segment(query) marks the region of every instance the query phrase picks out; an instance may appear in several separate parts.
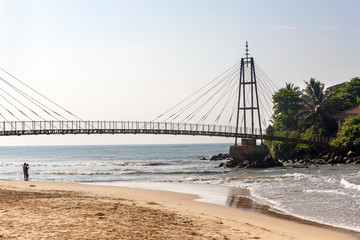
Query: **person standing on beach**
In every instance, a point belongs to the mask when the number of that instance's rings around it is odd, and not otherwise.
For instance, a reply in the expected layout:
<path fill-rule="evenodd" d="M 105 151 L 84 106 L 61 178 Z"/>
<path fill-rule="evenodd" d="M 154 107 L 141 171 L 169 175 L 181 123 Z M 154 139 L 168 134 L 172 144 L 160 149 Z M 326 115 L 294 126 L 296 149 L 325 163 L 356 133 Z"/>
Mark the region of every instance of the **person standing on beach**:
<path fill-rule="evenodd" d="M 29 181 L 29 175 L 28 171 L 29 169 L 29 165 L 25 163 L 24 162 L 23 169 L 24 177 L 24 181 Z"/>

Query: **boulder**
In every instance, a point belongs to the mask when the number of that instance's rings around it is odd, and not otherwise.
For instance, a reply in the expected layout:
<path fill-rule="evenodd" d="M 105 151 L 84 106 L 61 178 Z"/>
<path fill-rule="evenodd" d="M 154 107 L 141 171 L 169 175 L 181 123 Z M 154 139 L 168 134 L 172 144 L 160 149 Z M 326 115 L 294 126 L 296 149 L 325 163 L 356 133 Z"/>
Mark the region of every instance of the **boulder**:
<path fill-rule="evenodd" d="M 274 159 L 270 156 L 272 155 L 267 155 L 264 159 L 260 160 L 253 161 L 247 160 L 239 161 L 231 160 L 225 163 L 221 163 L 220 162 L 219 167 L 240 168 L 265 168 L 283 166 L 283 165 L 278 159 Z"/>
<path fill-rule="evenodd" d="M 348 164 L 350 164 L 356 161 L 353 161 L 356 159 L 353 158 L 348 158 L 345 163 Z"/>
<path fill-rule="evenodd" d="M 223 154 L 223 158 L 226 159 L 230 159 L 231 158 L 230 154 Z"/>
<path fill-rule="evenodd" d="M 335 165 L 339 163 L 338 159 L 333 158 L 333 159 L 328 160 L 327 163 L 328 164 Z"/>
<path fill-rule="evenodd" d="M 313 159 L 312 162 L 316 164 L 326 164 L 325 160 L 323 159 Z M 334 161 L 338 161 L 339 160 L 334 158 Z"/>
<path fill-rule="evenodd" d="M 232 160 L 224 163 L 220 163 L 218 167 L 229 168 L 233 168 L 237 167 L 238 163 L 236 161 Z"/>
<path fill-rule="evenodd" d="M 350 151 L 347 153 L 347 157 L 356 157 L 357 156 L 355 152 L 351 151 Z"/>
<path fill-rule="evenodd" d="M 225 163 L 225 167 L 233 168 L 238 166 L 237 165 L 238 163 L 236 161 L 232 160 L 233 161 L 229 161 Z"/>
<path fill-rule="evenodd" d="M 299 163 L 302 164 L 307 162 L 307 160 L 306 159 L 302 159 L 298 161 L 295 161 Z"/>
<path fill-rule="evenodd" d="M 253 168 L 263 168 L 276 167 L 283 166 L 283 164 L 279 161 L 277 159 L 273 159 L 271 155 L 267 155 L 263 160 L 258 160 L 251 164 Z"/>
<path fill-rule="evenodd" d="M 245 160 L 241 162 L 239 162 L 238 167 L 241 168 L 246 168 L 250 167 L 250 161 L 249 160 Z"/>
<path fill-rule="evenodd" d="M 213 155 L 210 159 L 211 160 L 218 160 L 218 156 L 217 155 Z"/>

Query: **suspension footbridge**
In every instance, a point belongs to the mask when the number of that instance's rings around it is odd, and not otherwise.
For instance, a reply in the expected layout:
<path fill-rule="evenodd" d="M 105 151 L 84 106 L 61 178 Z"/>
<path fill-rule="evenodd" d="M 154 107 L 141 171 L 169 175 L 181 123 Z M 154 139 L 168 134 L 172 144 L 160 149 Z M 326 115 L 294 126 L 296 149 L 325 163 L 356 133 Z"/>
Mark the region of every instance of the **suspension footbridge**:
<path fill-rule="evenodd" d="M 219 76 L 206 84 L 198 90 L 151 121 L 86 121 L 56 103 L 29 86 L 13 75 L 1 68 L 0 81 L 0 136 L 52 135 L 81 134 L 143 134 L 166 135 L 182 135 L 220 137 L 235 138 L 235 145 L 238 138 L 245 139 L 251 139 L 255 142 L 262 139 L 309 144 L 327 144 L 328 139 L 317 137 L 310 139 L 305 139 L 301 136 L 293 136 L 288 133 L 274 134 L 265 131 L 267 122 L 270 118 L 272 111 L 272 95 L 277 89 L 276 87 L 261 69 L 249 56 L 248 48 L 246 48 L 246 57 L 228 69 Z"/>
<path fill-rule="evenodd" d="M 248 138 L 252 138 L 251 130 L 250 128 L 245 131 L 241 128 L 236 132 L 236 126 L 201 124 L 181 123 L 165 122 L 151 122 L 129 121 L 81 121 L 21 121 L 1 122 L 0 132 L 0 136 L 42 135 L 86 134 L 141 134 L 164 135 L 177 135 L 200 136 L 220 137 L 235 138 L 235 137 L 247 139 Z M 257 128 L 254 135 L 255 139 L 276 140 L 276 141 L 293 142 L 308 144 L 326 144 L 329 140 L 328 138 L 318 137 L 305 140 L 300 137 L 289 137 L 290 133 L 283 133 L 283 135 L 262 134 Z"/>

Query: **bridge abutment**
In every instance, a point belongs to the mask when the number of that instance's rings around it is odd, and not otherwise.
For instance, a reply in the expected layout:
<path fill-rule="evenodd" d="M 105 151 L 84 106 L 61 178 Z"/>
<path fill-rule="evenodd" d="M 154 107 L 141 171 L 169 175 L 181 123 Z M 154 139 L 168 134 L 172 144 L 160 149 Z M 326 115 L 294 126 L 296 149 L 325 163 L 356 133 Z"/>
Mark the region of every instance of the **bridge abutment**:
<path fill-rule="evenodd" d="M 247 160 L 251 163 L 252 163 L 259 160 L 263 160 L 269 153 L 269 149 L 264 145 L 253 145 L 252 143 L 252 139 L 242 139 L 241 141 L 241 145 L 234 145 L 230 146 L 229 154 L 233 159 L 234 161 L 239 162 L 243 162 Z"/>

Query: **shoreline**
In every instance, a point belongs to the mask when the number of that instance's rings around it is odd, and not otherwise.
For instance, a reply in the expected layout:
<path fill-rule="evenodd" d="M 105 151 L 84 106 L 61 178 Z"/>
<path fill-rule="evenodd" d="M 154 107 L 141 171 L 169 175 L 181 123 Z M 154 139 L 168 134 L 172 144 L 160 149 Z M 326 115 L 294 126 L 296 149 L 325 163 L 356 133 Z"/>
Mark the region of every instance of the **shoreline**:
<path fill-rule="evenodd" d="M 114 186 L 161 191 L 166 191 L 178 193 L 196 195 L 197 197 L 192 200 L 202 202 L 218 205 L 229 208 L 238 209 L 254 213 L 258 213 L 264 215 L 289 221 L 322 228 L 345 233 L 354 236 L 358 239 L 360 239 L 360 232 L 344 228 L 321 223 L 296 216 L 271 210 L 270 206 L 259 203 L 249 198 L 250 194 L 248 189 L 229 186 L 216 185 L 199 183 L 169 182 L 133 182 L 91 183 L 92 184 L 102 186 Z M 210 193 L 220 193 L 224 195 L 227 194 L 227 197 L 216 198 L 212 197 Z M 214 190 L 197 190 L 203 187 L 206 188 L 214 188 Z M 185 186 L 191 186 L 191 191 L 190 189 Z"/>
<path fill-rule="evenodd" d="M 182 219 L 180 223 L 168 224 L 170 228 L 175 228 L 168 233 L 166 229 L 150 228 L 144 233 L 136 233 L 139 234 L 147 234 L 149 230 L 158 234 L 169 234 L 180 229 L 181 234 L 185 228 L 186 230 L 194 229 L 189 234 L 194 237 L 188 239 L 208 239 L 209 236 L 216 236 L 229 239 L 275 239 L 279 240 L 284 239 L 325 239 L 329 240 L 336 239 L 357 239 L 354 235 L 330 229 L 321 228 L 312 224 L 307 225 L 296 222 L 281 219 L 247 211 L 193 200 L 198 196 L 174 192 L 131 188 L 126 187 L 57 182 L 31 182 L 0 180 L 0 191 L 4 192 L 9 191 L 15 191 L 21 195 L 41 194 L 45 193 L 58 194 L 63 201 L 67 201 L 67 208 L 73 206 L 73 211 L 83 211 L 88 210 L 77 206 L 72 205 L 76 203 L 71 199 L 80 199 L 82 195 L 91 196 L 92 205 L 100 205 L 105 208 L 101 201 L 114 203 L 123 201 L 126 208 L 133 206 L 136 209 L 140 208 L 144 211 L 154 211 L 159 214 L 162 213 L 166 216 L 174 214 L 178 217 L 174 219 Z M 6 217 L 10 218 L 15 215 L 13 208 L 4 209 L 6 204 L 0 207 L 0 216 L 5 222 Z M 31 223 L 40 225 L 45 229 L 49 224 L 43 220 Z M 48 214 L 60 214 L 65 210 L 53 208 Z M 36 206 L 30 206 L 40 210 L 47 207 L 40 202 L 37 202 Z M 109 225 L 98 225 L 100 233 Z M 174 235 L 172 239 L 184 239 L 184 236 Z M 19 212 L 15 212 L 21 216 L 26 209 L 20 208 Z M 54 228 L 49 234 L 56 234 L 59 229 Z M 182 218 L 194 219 L 190 225 L 186 225 L 189 221 Z M 129 231 L 140 226 L 127 226 Z M 164 220 L 172 222 L 174 218 L 169 219 L 164 216 Z M 101 216 L 96 216 L 96 224 L 98 219 L 105 220 Z M 131 210 L 129 215 L 142 219 L 141 216 L 133 216 Z M 158 218 L 146 220 L 146 224 Z M 65 218 L 64 222 L 72 220 L 72 218 Z M 11 225 L 15 220 L 9 219 Z M 6 238 L 7 234 L 0 231 Z M 112 210 L 105 213 L 112 214 Z M 155 236 L 152 239 L 161 239 Z M 120 228 L 126 226 L 120 224 Z M 6 229 L 3 225 L 0 229 Z M 57 199 L 52 200 L 55 204 Z M 113 230 L 117 231 L 115 227 Z"/>

